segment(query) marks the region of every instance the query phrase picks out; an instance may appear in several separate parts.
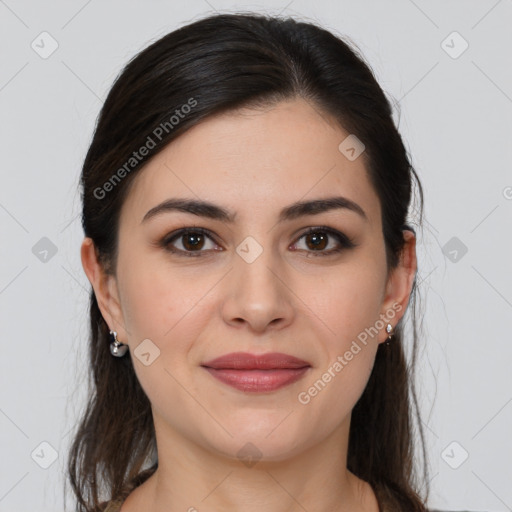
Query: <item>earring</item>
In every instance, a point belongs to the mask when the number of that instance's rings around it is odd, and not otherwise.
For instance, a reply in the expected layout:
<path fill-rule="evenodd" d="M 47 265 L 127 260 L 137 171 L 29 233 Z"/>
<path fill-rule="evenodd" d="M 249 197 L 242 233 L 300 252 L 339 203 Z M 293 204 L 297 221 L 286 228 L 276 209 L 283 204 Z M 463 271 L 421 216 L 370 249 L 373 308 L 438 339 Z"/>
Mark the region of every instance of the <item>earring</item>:
<path fill-rule="evenodd" d="M 114 340 L 110 345 L 110 351 L 113 356 L 118 357 L 123 357 L 126 353 L 128 349 L 128 345 L 122 343 L 117 340 L 117 332 L 113 331 L 110 331 L 110 334 L 114 336 Z"/>
<path fill-rule="evenodd" d="M 393 333 L 393 329 L 392 325 L 388 323 L 386 327 L 386 332 L 388 333 L 388 337 L 385 343 L 386 347 L 390 345 L 390 340 L 392 339 Z"/>

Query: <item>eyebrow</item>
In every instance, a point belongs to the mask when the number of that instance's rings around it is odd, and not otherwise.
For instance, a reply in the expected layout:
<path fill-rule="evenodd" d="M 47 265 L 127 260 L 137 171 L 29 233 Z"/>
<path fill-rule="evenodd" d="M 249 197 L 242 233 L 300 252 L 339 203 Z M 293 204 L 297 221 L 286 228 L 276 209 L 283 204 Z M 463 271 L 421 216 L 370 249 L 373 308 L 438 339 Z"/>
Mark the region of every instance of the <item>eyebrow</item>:
<path fill-rule="evenodd" d="M 235 222 L 236 214 L 220 206 L 210 202 L 205 201 L 180 198 L 170 198 L 152 208 L 146 213 L 141 222 L 142 223 L 156 216 L 167 212 L 178 211 L 193 214 L 198 216 L 230 223 Z M 368 218 L 362 207 L 350 199 L 340 196 L 336 196 L 327 198 L 296 202 L 282 209 L 279 215 L 278 222 L 290 221 L 308 215 L 314 215 L 337 209 L 342 209 L 354 212 L 368 222 Z"/>

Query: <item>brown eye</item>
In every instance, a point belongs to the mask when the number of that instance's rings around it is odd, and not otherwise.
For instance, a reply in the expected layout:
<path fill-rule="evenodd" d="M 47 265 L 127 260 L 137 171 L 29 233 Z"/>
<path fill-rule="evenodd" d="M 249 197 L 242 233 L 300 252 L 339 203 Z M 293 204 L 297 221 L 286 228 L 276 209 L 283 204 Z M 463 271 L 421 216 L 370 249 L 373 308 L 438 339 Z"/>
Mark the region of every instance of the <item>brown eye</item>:
<path fill-rule="evenodd" d="M 186 250 L 192 250 L 201 249 L 204 245 L 204 235 L 199 233 L 187 232 L 181 236 L 182 244 Z"/>
<path fill-rule="evenodd" d="M 182 229 L 163 239 L 160 245 L 170 252 L 182 256 L 202 256 L 202 253 L 208 252 L 212 250 L 218 250 L 218 247 L 213 238 L 208 231 L 202 228 L 196 228 L 192 229 Z M 206 247 L 209 240 L 210 242 L 210 247 Z"/>
<path fill-rule="evenodd" d="M 298 240 L 304 239 L 306 249 L 303 249 L 308 253 L 312 253 L 313 256 L 326 256 L 334 254 L 350 248 L 356 247 L 356 244 L 344 234 L 331 228 L 323 227 L 311 227 Z M 325 249 L 331 245 L 331 249 Z"/>
<path fill-rule="evenodd" d="M 312 233 L 305 235 L 306 244 L 310 249 L 317 250 L 325 249 L 328 244 L 328 236 L 321 232 L 316 232 Z"/>
<path fill-rule="evenodd" d="M 159 244 L 161 246 L 168 251 L 179 256 L 190 256 L 195 257 L 206 256 L 213 251 L 222 251 L 223 249 L 216 243 L 212 234 L 207 230 L 203 228 L 184 228 L 165 237 Z M 294 245 L 298 245 L 298 242 L 304 239 L 305 249 L 299 248 L 299 250 L 305 251 L 307 256 L 329 256 L 357 246 L 352 240 L 342 233 L 334 229 L 321 226 L 310 228 L 303 234 Z"/>

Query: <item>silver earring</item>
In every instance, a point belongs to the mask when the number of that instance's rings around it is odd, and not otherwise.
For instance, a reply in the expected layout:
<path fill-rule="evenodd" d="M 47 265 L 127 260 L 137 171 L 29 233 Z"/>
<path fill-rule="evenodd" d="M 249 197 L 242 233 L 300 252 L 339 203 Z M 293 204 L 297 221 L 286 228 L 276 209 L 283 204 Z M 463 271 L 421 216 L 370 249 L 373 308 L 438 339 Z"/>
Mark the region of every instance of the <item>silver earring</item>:
<path fill-rule="evenodd" d="M 118 357 L 123 357 L 126 353 L 128 349 L 128 345 L 122 343 L 118 341 L 117 336 L 117 332 L 113 331 L 110 331 L 110 334 L 114 336 L 114 340 L 110 345 L 110 351 L 113 356 Z"/>
<path fill-rule="evenodd" d="M 385 343 L 387 347 L 388 346 L 390 345 L 390 340 L 392 339 L 393 333 L 393 329 L 392 325 L 388 323 L 386 327 L 386 332 L 388 333 L 388 337 Z"/>

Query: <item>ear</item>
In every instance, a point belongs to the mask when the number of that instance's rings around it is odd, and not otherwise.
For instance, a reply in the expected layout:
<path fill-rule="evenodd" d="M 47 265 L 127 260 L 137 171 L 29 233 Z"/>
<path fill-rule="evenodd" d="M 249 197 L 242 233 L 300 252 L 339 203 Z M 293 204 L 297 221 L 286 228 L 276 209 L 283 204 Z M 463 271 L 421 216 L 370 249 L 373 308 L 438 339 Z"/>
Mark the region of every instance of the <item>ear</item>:
<path fill-rule="evenodd" d="M 86 236 L 83 241 L 81 247 L 81 259 L 84 270 L 92 286 L 102 315 L 110 329 L 117 332 L 119 341 L 126 344 L 128 338 L 119 298 L 119 292 L 115 275 L 110 275 L 105 272 L 97 257 L 96 248 L 92 239 Z"/>
<path fill-rule="evenodd" d="M 417 270 L 416 247 L 416 238 L 414 232 L 405 228 L 402 232 L 405 242 L 400 258 L 399 264 L 392 272 L 386 285 L 385 296 L 383 302 L 383 309 L 382 314 L 389 319 L 389 322 L 394 329 L 405 313 L 411 292 Z M 378 339 L 380 343 L 387 340 L 388 335 L 384 327 L 382 339 Z M 396 313 L 391 319 L 392 312 Z"/>

